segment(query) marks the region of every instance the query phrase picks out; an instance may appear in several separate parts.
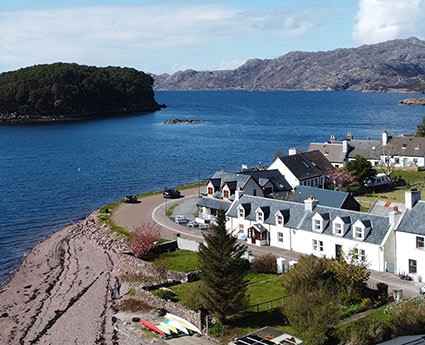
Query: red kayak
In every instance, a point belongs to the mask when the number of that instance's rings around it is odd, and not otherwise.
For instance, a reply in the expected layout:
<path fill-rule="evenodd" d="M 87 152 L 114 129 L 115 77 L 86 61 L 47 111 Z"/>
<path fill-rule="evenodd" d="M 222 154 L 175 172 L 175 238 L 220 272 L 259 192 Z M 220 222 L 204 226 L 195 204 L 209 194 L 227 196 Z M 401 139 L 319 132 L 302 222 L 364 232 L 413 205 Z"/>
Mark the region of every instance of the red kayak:
<path fill-rule="evenodd" d="M 165 337 L 166 336 L 165 332 L 160 329 L 155 325 L 145 320 L 141 319 L 140 318 L 140 322 L 144 325 L 149 329 Z"/>

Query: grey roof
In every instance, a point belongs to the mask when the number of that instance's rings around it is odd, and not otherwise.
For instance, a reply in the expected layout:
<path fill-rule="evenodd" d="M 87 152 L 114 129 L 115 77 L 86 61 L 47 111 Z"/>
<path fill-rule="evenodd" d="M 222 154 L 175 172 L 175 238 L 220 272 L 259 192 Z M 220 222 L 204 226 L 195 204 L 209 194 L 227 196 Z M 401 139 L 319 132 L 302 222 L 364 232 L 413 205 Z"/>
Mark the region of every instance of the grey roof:
<path fill-rule="evenodd" d="M 219 188 L 221 188 L 226 182 L 231 190 L 242 189 L 248 182 L 251 177 L 246 175 L 241 174 L 222 171 L 216 171 L 211 180 L 219 179 L 220 180 L 220 184 Z"/>
<path fill-rule="evenodd" d="M 394 154 L 401 156 L 425 157 L 425 137 L 411 137 L 399 136 L 397 137 L 389 137 L 389 145 L 391 146 L 390 150 L 392 150 Z"/>
<path fill-rule="evenodd" d="M 402 219 L 397 229 L 397 231 L 407 232 L 421 235 L 425 235 L 425 201 L 420 201 L 411 209 L 407 209 L 405 214 Z"/>
<path fill-rule="evenodd" d="M 319 188 L 304 186 L 300 185 L 295 188 L 292 196 L 292 200 L 296 202 L 303 202 L 310 196 L 314 196 L 318 201 L 320 205 L 338 208 L 342 207 L 347 198 L 352 198 L 350 194 L 346 192 L 336 191 Z"/>
<path fill-rule="evenodd" d="M 312 151 L 279 157 L 279 158 L 291 172 L 295 175 L 298 180 L 304 180 L 325 175 L 330 171 L 335 169 L 332 165 L 320 151 L 316 150 Z"/>
<path fill-rule="evenodd" d="M 382 142 L 379 140 L 349 140 L 349 149 L 348 158 L 355 158 L 357 154 L 367 159 L 380 160 L 382 149 Z"/>
<path fill-rule="evenodd" d="M 307 151 L 311 151 L 318 150 L 331 162 L 343 164 L 346 158 L 346 152 L 343 152 L 343 146 L 342 142 L 326 142 L 324 143 L 311 143 Z"/>
<path fill-rule="evenodd" d="M 392 211 L 396 205 L 401 213 L 405 208 L 405 204 L 400 202 L 396 202 L 392 200 L 382 199 L 377 199 L 369 211 L 369 213 L 372 213 L 378 215 L 387 215 Z"/>
<path fill-rule="evenodd" d="M 272 183 L 274 187 L 274 191 L 288 191 L 292 190 L 292 188 L 283 175 L 276 169 L 270 170 L 248 170 L 237 173 L 240 174 L 249 175 L 253 177 L 263 189 L 268 182 Z"/>
<path fill-rule="evenodd" d="M 256 209 L 260 207 L 269 206 L 271 215 L 275 215 L 278 210 L 289 209 L 289 220 L 284 226 L 308 231 L 312 231 L 312 217 L 317 213 L 321 214 L 325 219 L 329 219 L 329 222 L 322 233 L 332 236 L 332 223 L 335 218 L 339 216 L 347 221 L 349 216 L 350 224 L 354 224 L 357 220 L 361 220 L 367 227 L 371 226 L 371 231 L 364 241 L 373 244 L 381 244 L 385 237 L 389 229 L 389 221 L 388 217 L 375 215 L 366 213 L 329 207 L 320 205 L 316 206 L 312 212 L 306 211 L 303 204 L 287 201 L 244 195 L 238 200 L 233 203 L 227 214 L 232 217 L 238 218 L 237 208 L 241 204 L 250 204 L 252 209 Z M 353 233 L 351 225 L 343 237 L 353 239 Z M 251 214 L 246 214 L 246 218 L 256 223 L 256 216 L 254 212 L 249 213 Z M 263 222 L 269 224 L 275 224 L 275 217 L 270 217 Z"/>
<path fill-rule="evenodd" d="M 398 337 L 396 338 L 376 345 L 425 345 L 425 335 L 420 335 L 406 336 Z"/>
<path fill-rule="evenodd" d="M 212 209 L 218 210 L 227 211 L 231 205 L 231 202 L 224 200 L 213 198 L 208 197 L 204 197 L 200 199 L 197 201 L 196 206 L 206 207 Z"/>

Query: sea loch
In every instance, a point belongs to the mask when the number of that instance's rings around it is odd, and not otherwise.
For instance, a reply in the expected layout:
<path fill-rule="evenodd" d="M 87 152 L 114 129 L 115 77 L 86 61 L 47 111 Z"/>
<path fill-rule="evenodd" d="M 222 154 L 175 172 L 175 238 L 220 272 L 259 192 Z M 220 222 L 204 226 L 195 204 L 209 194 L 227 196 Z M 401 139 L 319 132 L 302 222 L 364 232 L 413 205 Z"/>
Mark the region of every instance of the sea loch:
<path fill-rule="evenodd" d="M 326 141 L 331 134 L 342 137 L 351 131 L 355 138 L 379 138 L 382 131 L 386 130 L 392 135 L 415 132 L 424 115 L 422 108 L 397 105 L 407 95 L 349 92 L 258 92 L 236 91 L 158 91 L 156 97 L 157 102 L 167 104 L 167 108 L 151 114 L 89 121 L 28 125 L 0 126 L 0 283 L 4 282 L 19 262 L 22 255 L 38 242 L 65 225 L 83 217 L 92 211 L 127 194 L 133 194 L 198 181 L 211 175 L 216 169 L 237 170 L 244 164 L 250 166 L 270 164 L 275 150 L 280 149 L 285 153 L 290 146 L 306 149 L 310 141 Z M 175 118 L 184 119 L 199 119 L 202 123 L 166 125 L 162 121 Z"/>

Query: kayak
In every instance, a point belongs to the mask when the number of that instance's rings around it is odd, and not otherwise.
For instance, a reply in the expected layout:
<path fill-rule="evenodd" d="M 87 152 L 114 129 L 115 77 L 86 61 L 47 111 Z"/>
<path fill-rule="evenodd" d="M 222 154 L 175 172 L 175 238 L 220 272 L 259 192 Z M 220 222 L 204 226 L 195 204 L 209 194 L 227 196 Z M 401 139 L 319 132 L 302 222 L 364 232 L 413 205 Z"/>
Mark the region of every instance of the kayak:
<path fill-rule="evenodd" d="M 198 333 L 202 335 L 202 334 L 201 330 L 191 323 L 185 319 L 182 318 L 176 315 L 169 313 L 168 312 L 165 316 L 165 317 L 176 321 L 179 322 L 188 329 Z"/>
<path fill-rule="evenodd" d="M 153 324 L 145 320 L 141 319 L 140 318 L 140 322 L 149 329 L 165 337 L 166 336 L 165 332 Z"/>

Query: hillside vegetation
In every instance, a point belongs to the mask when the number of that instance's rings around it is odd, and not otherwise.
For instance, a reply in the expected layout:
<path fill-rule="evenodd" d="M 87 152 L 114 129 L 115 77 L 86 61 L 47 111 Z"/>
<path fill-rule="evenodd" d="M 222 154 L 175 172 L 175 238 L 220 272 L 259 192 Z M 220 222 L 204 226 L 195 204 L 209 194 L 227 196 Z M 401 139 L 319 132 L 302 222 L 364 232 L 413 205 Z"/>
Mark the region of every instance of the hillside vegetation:
<path fill-rule="evenodd" d="M 274 59 L 252 59 L 236 69 L 232 70 L 204 71 L 187 70 L 169 74 L 155 75 L 155 89 L 234 89 L 257 90 L 350 90 L 373 91 L 410 91 L 423 92 L 425 80 L 425 41 L 413 38 L 395 40 L 352 48 L 327 51 L 310 52 L 294 51 Z"/>
<path fill-rule="evenodd" d="M 88 117 L 114 115 L 126 113 L 157 111 L 161 106 L 154 100 L 153 81 L 151 76 L 131 68 L 109 67 L 102 68 L 68 63 L 55 63 L 48 65 L 38 65 L 0 74 L 0 121 L 7 122 L 88 118 Z"/>

